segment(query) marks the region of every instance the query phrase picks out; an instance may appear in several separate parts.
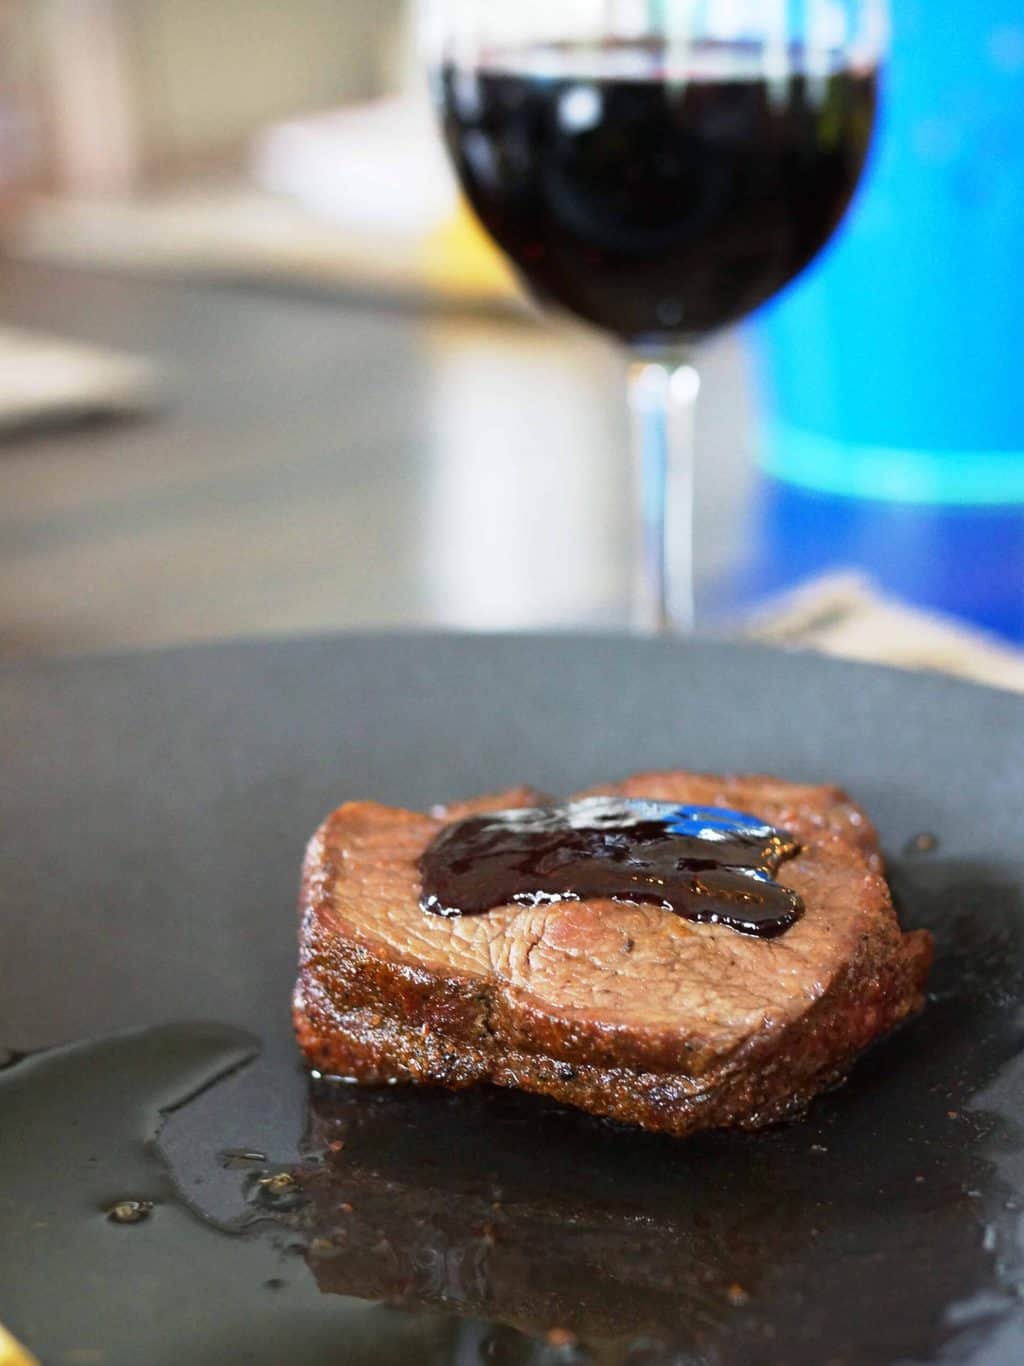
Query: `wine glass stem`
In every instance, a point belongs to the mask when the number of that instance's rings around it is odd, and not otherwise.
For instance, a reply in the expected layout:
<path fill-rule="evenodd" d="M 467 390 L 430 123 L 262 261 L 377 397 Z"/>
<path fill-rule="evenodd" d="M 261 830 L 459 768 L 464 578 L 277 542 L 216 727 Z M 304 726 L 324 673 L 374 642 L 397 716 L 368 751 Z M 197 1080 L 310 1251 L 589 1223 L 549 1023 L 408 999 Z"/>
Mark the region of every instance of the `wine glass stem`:
<path fill-rule="evenodd" d="M 700 377 L 685 352 L 634 354 L 628 369 L 628 386 L 637 492 L 637 542 L 633 621 L 636 631 L 652 634 L 689 633 L 694 624 L 693 535 L 694 419 Z"/>

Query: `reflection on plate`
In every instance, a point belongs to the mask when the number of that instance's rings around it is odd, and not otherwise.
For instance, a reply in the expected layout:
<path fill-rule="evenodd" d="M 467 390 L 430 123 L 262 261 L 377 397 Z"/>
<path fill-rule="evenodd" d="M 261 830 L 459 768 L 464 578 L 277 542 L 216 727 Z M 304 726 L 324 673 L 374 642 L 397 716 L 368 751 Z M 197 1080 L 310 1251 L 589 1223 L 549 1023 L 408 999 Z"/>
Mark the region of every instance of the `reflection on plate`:
<path fill-rule="evenodd" d="M 836 1362 L 921 1359 L 1009 1313 L 1016 1303 L 1015 1203 L 993 1155 L 1020 1142 L 1008 1121 L 972 1101 L 1017 1055 L 1019 1041 L 1003 1010 L 1022 988 L 1020 921 L 982 915 L 1005 891 L 974 869 L 916 855 L 896 870 L 895 889 L 909 921 L 934 925 L 940 950 L 932 1000 L 923 1016 L 864 1058 L 848 1085 L 815 1103 L 807 1120 L 758 1134 L 718 1133 L 681 1141 L 626 1129 L 520 1095 L 485 1090 L 453 1095 L 434 1090 L 368 1090 L 312 1082 L 299 1162 L 261 1163 L 258 1141 L 239 1183 L 249 1209 L 237 1222 L 302 1255 L 320 1291 L 488 1322 L 504 1344 L 502 1360 L 522 1361 L 552 1347 L 592 1362 L 760 1361 L 768 1351 L 789 1363 L 820 1363 L 824 1343 Z M 176 1175 L 202 1210 L 194 1171 Z M 927 1265 L 911 1298 L 903 1287 Z M 259 1116 L 252 1113 L 245 1132 L 259 1134 Z"/>

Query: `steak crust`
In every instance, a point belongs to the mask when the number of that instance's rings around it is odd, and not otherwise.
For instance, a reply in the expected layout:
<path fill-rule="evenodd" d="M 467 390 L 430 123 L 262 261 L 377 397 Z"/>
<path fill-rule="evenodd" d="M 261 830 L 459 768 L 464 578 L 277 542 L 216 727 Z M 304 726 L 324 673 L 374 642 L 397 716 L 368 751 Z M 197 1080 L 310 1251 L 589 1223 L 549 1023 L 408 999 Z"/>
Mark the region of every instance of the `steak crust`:
<path fill-rule="evenodd" d="M 842 1079 L 861 1050 L 919 1008 L 933 952 L 929 933 L 901 931 L 883 874 L 877 836 L 865 814 L 838 788 L 795 785 L 767 777 L 657 772 L 577 795 L 615 795 L 744 809 L 795 835 L 802 851 L 780 870 L 779 879 L 802 896 L 806 913 L 785 935 L 766 941 L 721 926 L 689 922 L 655 907 L 599 900 L 495 908 L 484 915 L 444 918 L 420 910 L 418 858 L 444 824 L 473 812 L 531 805 L 537 796 L 526 787 L 423 814 L 365 802 L 347 803 L 328 816 L 308 845 L 302 876 L 299 974 L 293 1000 L 297 1039 L 310 1064 L 321 1072 L 369 1084 L 420 1082 L 459 1088 L 482 1082 L 525 1089 L 621 1121 L 680 1135 L 715 1126 L 760 1127 L 800 1111 L 816 1093 Z"/>

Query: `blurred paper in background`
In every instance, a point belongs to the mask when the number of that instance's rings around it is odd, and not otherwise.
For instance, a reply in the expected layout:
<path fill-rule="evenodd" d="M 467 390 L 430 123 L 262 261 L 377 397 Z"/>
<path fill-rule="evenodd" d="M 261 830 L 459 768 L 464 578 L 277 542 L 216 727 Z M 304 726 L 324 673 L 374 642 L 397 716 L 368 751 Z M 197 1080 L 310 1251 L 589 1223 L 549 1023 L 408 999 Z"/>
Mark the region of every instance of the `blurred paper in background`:
<path fill-rule="evenodd" d="M 160 368 L 150 361 L 129 354 L 0 326 L 0 432 L 25 428 L 51 422 L 71 422 L 80 418 L 138 414 L 155 406 L 164 398 L 164 383 Z"/>

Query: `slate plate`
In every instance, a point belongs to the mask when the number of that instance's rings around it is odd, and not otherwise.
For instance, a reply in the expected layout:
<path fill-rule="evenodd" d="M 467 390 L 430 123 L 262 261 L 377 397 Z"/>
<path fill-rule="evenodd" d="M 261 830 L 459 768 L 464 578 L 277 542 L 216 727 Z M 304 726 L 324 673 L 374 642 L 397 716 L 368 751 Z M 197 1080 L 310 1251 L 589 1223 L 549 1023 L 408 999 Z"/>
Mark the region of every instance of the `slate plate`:
<path fill-rule="evenodd" d="M 0 668 L 0 1046 L 9 1065 L 0 1070 L 0 1318 L 50 1366 L 264 1363 L 736 1363 L 1020 1362 L 1024 1356 L 1021 1306 L 1024 1163 L 1020 1010 L 1024 958 L 1024 700 L 967 685 L 738 646 L 587 638 L 406 636 L 252 644 Z M 296 876 L 304 840 L 330 806 L 359 795 L 415 807 L 525 780 L 557 793 L 652 766 L 750 770 L 845 784 L 878 821 L 906 923 L 933 927 L 940 950 L 925 1015 L 863 1059 L 849 1085 L 816 1103 L 806 1121 L 756 1136 L 724 1134 L 681 1143 L 616 1128 L 527 1097 L 311 1088 L 296 1062 L 287 1013 L 294 963 Z M 112 1223 L 108 1209 L 127 1198 L 146 1202 L 139 1223 Z M 909 844 L 920 832 L 938 838 L 930 851 Z"/>

